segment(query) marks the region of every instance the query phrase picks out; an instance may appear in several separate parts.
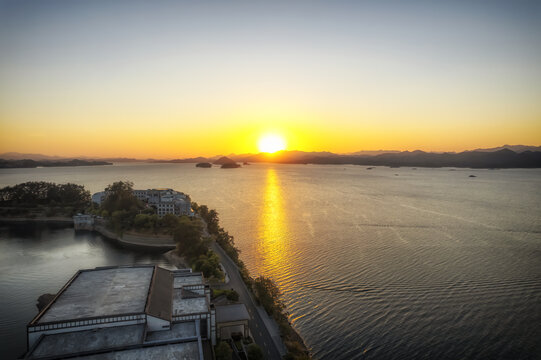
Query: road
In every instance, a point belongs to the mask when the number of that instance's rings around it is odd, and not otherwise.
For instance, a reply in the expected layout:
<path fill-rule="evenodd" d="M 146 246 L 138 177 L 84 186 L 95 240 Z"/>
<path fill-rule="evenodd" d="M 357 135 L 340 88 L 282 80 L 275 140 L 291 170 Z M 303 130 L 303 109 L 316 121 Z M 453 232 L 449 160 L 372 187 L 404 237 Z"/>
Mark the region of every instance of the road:
<path fill-rule="evenodd" d="M 282 358 L 263 320 L 257 310 L 256 305 L 248 289 L 242 280 L 241 276 L 236 265 L 225 253 L 223 249 L 213 241 L 211 246 L 213 251 L 216 252 L 219 257 L 221 262 L 229 276 L 230 280 L 226 287 L 235 289 L 239 294 L 240 301 L 245 304 L 252 319 L 250 322 L 250 329 L 253 339 L 261 348 L 266 359 L 273 360 Z"/>

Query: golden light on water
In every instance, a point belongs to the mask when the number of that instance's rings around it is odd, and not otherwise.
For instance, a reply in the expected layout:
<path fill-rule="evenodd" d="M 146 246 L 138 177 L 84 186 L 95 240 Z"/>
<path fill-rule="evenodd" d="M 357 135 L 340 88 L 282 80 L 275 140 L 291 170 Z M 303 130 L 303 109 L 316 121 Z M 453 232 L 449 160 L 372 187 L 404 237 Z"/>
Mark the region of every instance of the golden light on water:
<path fill-rule="evenodd" d="M 275 169 L 269 168 L 267 171 L 267 176 L 263 199 L 263 208 L 260 214 L 258 228 L 259 241 L 257 250 L 259 254 L 261 267 L 258 272 L 261 274 L 265 274 L 279 268 L 285 269 L 284 262 L 287 260 L 286 241 L 288 230 L 287 217 L 285 212 L 283 195 L 278 176 Z"/>
<path fill-rule="evenodd" d="M 286 149 L 286 143 L 283 137 L 278 135 L 272 134 L 268 134 L 270 135 L 266 135 L 259 139 L 258 144 L 258 148 L 260 152 L 272 153 Z"/>

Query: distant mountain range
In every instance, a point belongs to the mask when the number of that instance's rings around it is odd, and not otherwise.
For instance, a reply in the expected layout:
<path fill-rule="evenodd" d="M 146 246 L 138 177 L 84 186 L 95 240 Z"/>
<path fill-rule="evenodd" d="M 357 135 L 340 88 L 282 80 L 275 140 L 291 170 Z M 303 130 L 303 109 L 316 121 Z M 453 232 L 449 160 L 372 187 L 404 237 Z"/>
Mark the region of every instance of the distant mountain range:
<path fill-rule="evenodd" d="M 472 151 L 457 153 L 430 153 L 419 151 L 382 154 L 374 156 L 343 156 L 338 159 L 334 158 L 317 158 L 311 159 L 310 163 L 325 164 L 349 164 L 399 167 L 403 166 L 414 167 L 454 167 L 477 168 L 541 168 L 541 152 L 536 152 L 526 151 L 521 153 L 517 153 L 511 150 L 504 149 L 492 152 Z"/>
<path fill-rule="evenodd" d="M 69 160 L 33 160 L 29 159 L 15 160 L 8 160 L 0 158 L 0 168 L 25 168 L 48 167 L 61 167 L 84 166 L 113 165 L 112 163 L 104 161 L 92 161 L 75 159 Z"/>
<path fill-rule="evenodd" d="M 95 161 L 95 160 L 111 162 L 135 162 L 146 161 L 133 158 L 125 158 L 121 157 L 113 158 L 104 158 L 84 156 L 69 157 L 65 157 L 53 155 L 36 154 L 30 153 L 7 152 L 0 154 L 0 159 L 9 160 L 23 160 L 46 161 L 55 161 L 84 160 Z"/>
<path fill-rule="evenodd" d="M 377 166 L 390 166 L 397 167 L 401 166 L 424 167 L 459 167 L 482 168 L 541 168 L 541 146 L 505 145 L 501 147 L 486 149 L 479 149 L 457 153 L 441 153 L 418 151 L 399 151 L 393 150 L 363 151 L 346 154 L 338 154 L 327 152 L 282 151 L 271 154 L 266 153 L 237 155 L 231 154 L 226 157 L 219 155 L 212 157 L 201 157 L 167 160 L 147 159 L 141 160 L 126 158 L 93 159 L 95 160 L 115 162 L 138 161 L 165 163 L 199 163 L 203 162 L 220 163 L 225 160 L 239 162 L 264 162 L 298 164 L 347 164 Z M 0 159 L 17 159 L 53 160 L 58 161 L 62 157 L 36 154 L 11 153 L 0 154 Z"/>
<path fill-rule="evenodd" d="M 541 168 L 541 152 L 526 151 L 519 153 L 507 149 L 490 152 L 486 151 L 469 151 L 458 153 L 430 153 L 417 150 L 412 152 L 407 151 L 396 153 L 385 153 L 371 156 L 345 155 L 281 151 L 272 155 L 263 153 L 250 156 L 232 157 L 235 161 L 261 162 L 319 164 L 344 164 L 398 167 L 402 166 L 419 167 L 457 167 L 480 168 Z"/>
<path fill-rule="evenodd" d="M 504 145 L 502 146 L 493 148 L 481 149 L 476 149 L 472 151 L 485 152 L 493 152 L 505 149 L 511 150 L 517 153 L 521 153 L 526 151 L 530 151 L 534 152 L 541 151 L 541 146 L 536 146 L 516 145 Z"/>

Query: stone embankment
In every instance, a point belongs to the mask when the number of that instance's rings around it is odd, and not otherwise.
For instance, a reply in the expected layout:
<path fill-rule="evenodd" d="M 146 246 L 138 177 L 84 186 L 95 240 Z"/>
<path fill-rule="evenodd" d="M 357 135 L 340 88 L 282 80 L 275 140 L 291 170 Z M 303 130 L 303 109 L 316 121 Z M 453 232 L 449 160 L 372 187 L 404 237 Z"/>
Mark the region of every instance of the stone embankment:
<path fill-rule="evenodd" d="M 105 226 L 100 224 L 94 224 L 94 230 L 103 236 L 123 246 L 135 248 L 142 248 L 158 250 L 170 250 L 175 249 L 176 246 L 172 236 L 155 236 L 139 234 L 133 234 L 127 233 L 119 235 L 105 228 Z"/>
<path fill-rule="evenodd" d="M 30 222 L 39 223 L 43 223 L 60 224 L 69 225 L 73 224 L 73 219 L 70 217 L 13 217 L 0 217 L 0 222 L 7 223 L 26 223 Z"/>
<path fill-rule="evenodd" d="M 92 230 L 97 232 L 106 238 L 122 246 L 134 248 L 165 251 L 175 249 L 176 245 L 172 236 L 167 236 L 161 235 L 155 236 L 143 234 L 126 233 L 121 235 L 121 236 L 109 230 L 102 223 L 96 223 L 92 228 Z M 39 223 L 59 225 L 73 226 L 74 220 L 69 217 L 34 217 L 30 218 L 5 217 L 0 217 L 0 223 L 11 223 L 15 224 L 34 223 Z"/>

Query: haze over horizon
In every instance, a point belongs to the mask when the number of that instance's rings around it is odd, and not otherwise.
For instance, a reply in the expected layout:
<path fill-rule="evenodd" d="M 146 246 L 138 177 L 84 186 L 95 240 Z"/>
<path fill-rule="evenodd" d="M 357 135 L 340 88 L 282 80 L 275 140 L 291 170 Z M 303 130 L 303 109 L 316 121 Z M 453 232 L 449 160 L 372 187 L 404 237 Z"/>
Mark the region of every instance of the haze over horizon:
<path fill-rule="evenodd" d="M 0 152 L 37 153 L 62 156 L 157 158 L 175 158 L 235 153 L 259 153 L 258 140 L 271 133 L 281 138 L 287 150 L 344 152 L 381 149 L 439 151 L 459 151 L 496 147 L 505 144 L 541 145 L 541 52 L 540 3 L 531 1 L 456 2 L 448 3 L 383 1 L 375 3 L 345 1 L 243 2 L 113 1 L 72 2 L 67 1 L 0 1 Z"/>

